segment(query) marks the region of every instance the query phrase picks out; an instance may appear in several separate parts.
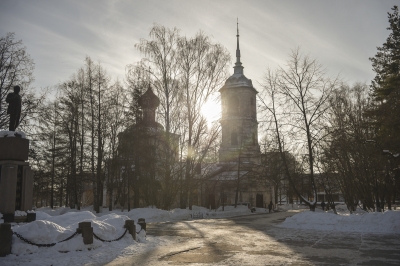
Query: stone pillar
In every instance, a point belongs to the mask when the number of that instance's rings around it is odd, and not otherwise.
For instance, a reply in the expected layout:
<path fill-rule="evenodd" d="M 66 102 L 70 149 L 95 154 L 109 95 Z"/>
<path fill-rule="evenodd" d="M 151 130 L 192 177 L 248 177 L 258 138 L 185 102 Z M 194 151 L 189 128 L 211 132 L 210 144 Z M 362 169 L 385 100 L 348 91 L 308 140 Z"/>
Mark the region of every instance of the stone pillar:
<path fill-rule="evenodd" d="M 16 137 L 0 137 L 0 212 L 4 214 L 13 216 L 16 210 L 25 211 L 32 209 L 33 197 L 33 172 L 30 167 L 28 162 L 25 161 L 28 160 L 29 144 L 29 140 Z"/>
<path fill-rule="evenodd" d="M 146 223 L 144 218 L 139 218 L 138 221 L 138 223 L 145 232 L 146 230 Z"/>
<path fill-rule="evenodd" d="M 11 254 L 12 237 L 13 233 L 11 228 L 11 224 L 7 223 L 2 223 L 4 224 L 0 224 L 0 257 L 3 257 L 9 254 Z"/>
<path fill-rule="evenodd" d="M 129 235 L 130 233 L 135 241 L 136 239 L 136 227 L 134 221 L 135 220 L 125 220 L 125 224 L 124 227 L 128 229 Z"/>
<path fill-rule="evenodd" d="M 32 172 L 30 165 L 25 165 L 27 166 L 23 166 L 23 170 L 22 189 L 21 210 L 25 211 L 30 210 L 32 209 L 33 197 L 33 170 Z"/>
<path fill-rule="evenodd" d="M 14 214 L 15 210 L 16 193 L 17 183 L 17 170 L 18 166 L 9 162 L 6 163 L 0 162 L 1 171 L 0 174 L 0 212 L 4 214 Z"/>
<path fill-rule="evenodd" d="M 91 227 L 91 222 L 80 222 L 78 225 L 78 226 L 81 231 L 83 239 L 84 244 L 93 244 L 93 227 Z"/>

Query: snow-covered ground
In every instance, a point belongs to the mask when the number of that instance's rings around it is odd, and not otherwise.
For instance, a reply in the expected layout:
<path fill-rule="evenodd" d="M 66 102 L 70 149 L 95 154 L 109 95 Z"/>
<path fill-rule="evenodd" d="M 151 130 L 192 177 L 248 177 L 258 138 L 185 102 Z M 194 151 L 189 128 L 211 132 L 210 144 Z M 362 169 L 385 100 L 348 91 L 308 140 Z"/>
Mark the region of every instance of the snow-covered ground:
<path fill-rule="evenodd" d="M 259 207 L 254 214 L 245 206 L 239 206 L 235 209 L 231 206 L 226 206 L 223 212 L 221 209 L 210 211 L 204 208 L 194 206 L 192 210 L 175 209 L 171 211 L 167 211 L 154 208 L 146 208 L 134 209 L 129 212 L 122 212 L 118 210 L 110 212 L 104 208 L 102 213 L 94 214 L 89 207 L 80 211 L 67 208 L 60 208 L 53 210 L 46 208 L 36 209 L 37 218 L 34 222 L 23 224 L 12 224 L 12 230 L 32 242 L 39 244 L 55 243 L 64 240 L 75 232 L 79 222 L 90 221 L 92 225 L 94 233 L 103 239 L 110 240 L 120 237 L 126 231 L 123 227 L 125 220 L 130 219 L 137 223 L 139 218 L 145 218 L 147 223 L 156 222 L 189 220 L 201 213 L 204 219 L 222 218 L 243 215 L 254 215 L 268 211 Z M 78 235 L 67 241 L 59 243 L 51 247 L 39 247 L 27 244 L 14 235 L 12 245 L 12 254 L 0 259 L 0 265 L 92 265 L 103 264 L 117 257 L 129 256 L 134 253 L 153 249 L 169 240 L 159 237 L 146 237 L 145 232 L 141 231 L 138 236 L 138 242 L 134 241 L 130 235 L 126 234 L 121 240 L 113 242 L 105 242 L 95 239 L 92 245 L 83 245 L 82 236 Z M 367 213 L 360 210 L 351 215 L 343 206 L 337 206 L 338 215 L 318 209 L 314 213 L 306 210 L 286 219 L 280 226 L 288 228 L 301 229 L 332 230 L 342 232 L 354 232 L 388 234 L 400 234 L 400 211 L 387 211 L 383 213 Z M 277 208 L 282 211 L 301 208 L 301 206 L 286 205 Z M 136 231 L 140 231 L 140 226 L 136 224 Z"/>
<path fill-rule="evenodd" d="M 346 232 L 366 233 L 389 234 L 400 234 L 400 211 L 370 212 L 370 214 L 359 209 L 351 214 L 345 207 L 339 205 L 337 208 L 338 216 L 331 211 L 325 212 L 317 208 L 315 212 L 305 211 L 288 218 L 280 225 L 281 227 L 299 229 L 308 229 L 325 231 Z"/>

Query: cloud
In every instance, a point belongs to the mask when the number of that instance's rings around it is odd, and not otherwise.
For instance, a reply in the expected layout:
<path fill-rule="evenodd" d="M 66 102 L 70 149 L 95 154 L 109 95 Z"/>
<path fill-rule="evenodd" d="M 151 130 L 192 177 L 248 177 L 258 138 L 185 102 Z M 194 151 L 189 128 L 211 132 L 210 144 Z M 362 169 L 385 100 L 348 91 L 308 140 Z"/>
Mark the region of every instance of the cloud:
<path fill-rule="evenodd" d="M 334 75 L 340 72 L 350 81 L 369 81 L 374 77 L 368 57 L 374 56 L 377 47 L 385 41 L 387 34 L 387 13 L 397 1 L 337 1 L 333 2 L 321 1 L 200 1 L 128 1 L 38 1 L 3 0 L 0 9 L 0 33 L 3 37 L 9 31 L 16 33 L 16 38 L 23 41 L 36 64 L 36 87 L 51 86 L 68 77 L 83 65 L 84 58 L 87 54 L 95 61 L 101 62 L 111 75 L 123 79 L 126 65 L 140 60 L 141 56 L 133 47 L 142 38 L 148 38 L 148 32 L 154 23 L 180 28 L 182 33 L 188 36 L 193 36 L 200 30 L 213 37 L 214 41 L 223 44 L 234 57 L 236 46 L 236 18 L 239 16 L 242 59 L 246 75 L 255 81 L 260 80 L 267 65 L 273 68 L 284 63 L 291 49 L 300 46 L 304 52 L 316 58 Z"/>

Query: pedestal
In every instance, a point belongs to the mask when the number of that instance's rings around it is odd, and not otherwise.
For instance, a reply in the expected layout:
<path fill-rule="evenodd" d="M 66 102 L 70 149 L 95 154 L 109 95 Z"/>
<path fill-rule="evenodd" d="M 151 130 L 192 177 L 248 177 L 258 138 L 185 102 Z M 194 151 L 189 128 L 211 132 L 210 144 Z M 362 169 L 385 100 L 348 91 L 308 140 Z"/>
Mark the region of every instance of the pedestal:
<path fill-rule="evenodd" d="M 30 140 L 21 138 L 15 137 L 0 137 L 0 161 L 3 160 L 7 160 L 26 161 L 28 160 L 29 146 L 29 141 Z"/>
<path fill-rule="evenodd" d="M 28 159 L 29 141 L 25 139 L 13 137 L 6 137 L 4 138 L 0 138 L 0 212 L 3 214 L 14 214 L 16 210 L 25 211 L 32 209 L 33 197 L 33 172 L 30 167 L 28 162 L 24 161 Z"/>

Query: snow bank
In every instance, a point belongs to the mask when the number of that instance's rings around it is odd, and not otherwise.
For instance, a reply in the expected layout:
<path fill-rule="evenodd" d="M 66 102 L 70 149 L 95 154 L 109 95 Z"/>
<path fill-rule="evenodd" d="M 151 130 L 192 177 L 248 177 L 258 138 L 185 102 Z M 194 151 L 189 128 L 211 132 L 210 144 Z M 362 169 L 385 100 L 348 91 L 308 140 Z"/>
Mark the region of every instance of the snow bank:
<path fill-rule="evenodd" d="M 130 235 L 126 234 L 122 239 L 117 242 L 105 243 L 100 241 L 95 238 L 93 244 L 89 245 L 84 245 L 80 234 L 67 241 L 59 243 L 75 233 L 79 223 L 85 221 L 91 222 L 94 233 L 101 238 L 105 240 L 112 240 L 121 236 L 125 230 L 124 226 L 125 220 L 130 219 L 135 221 L 136 227 L 136 231 L 140 232 L 137 236 L 139 242 L 145 242 L 146 234 L 137 223 L 139 218 L 144 218 L 147 223 L 152 222 L 162 222 L 171 221 L 190 220 L 195 213 L 202 213 L 204 218 L 232 217 L 238 215 L 249 214 L 250 210 L 245 206 L 238 206 L 236 209 L 232 206 L 225 207 L 225 210 L 210 211 L 204 207 L 193 206 L 193 210 L 185 209 L 175 209 L 168 211 L 155 208 L 140 208 L 125 212 L 118 210 L 109 211 L 104 208 L 102 213 L 95 214 L 91 207 L 82 208 L 80 211 L 66 207 L 54 209 L 48 208 L 38 208 L 36 211 L 36 221 L 24 224 L 12 223 L 12 230 L 32 242 L 38 244 L 46 244 L 57 243 L 55 246 L 51 247 L 40 248 L 34 245 L 27 244 L 15 235 L 13 237 L 12 254 L 19 255 L 34 253 L 53 252 L 66 252 L 88 250 L 95 249 L 105 245 L 113 246 L 118 245 L 130 245 L 136 243 Z"/>
<path fill-rule="evenodd" d="M 276 209 L 279 211 L 295 210 L 304 209 L 308 209 L 308 206 L 306 205 L 301 204 L 297 204 L 293 203 L 294 204 L 282 204 L 280 205 L 278 204 Z"/>
<path fill-rule="evenodd" d="M 36 210 L 37 216 L 43 217 L 45 219 L 50 219 L 45 215 L 52 216 L 56 216 L 60 214 L 76 212 L 82 212 L 87 211 L 93 213 L 97 216 L 100 216 L 108 214 L 115 214 L 127 216 L 128 218 L 137 222 L 139 218 L 144 218 L 147 223 L 156 222 L 164 222 L 173 221 L 190 220 L 194 214 L 202 213 L 204 218 L 209 218 L 230 217 L 247 214 L 251 214 L 251 211 L 246 206 L 238 205 L 236 209 L 232 206 L 225 206 L 224 211 L 222 211 L 222 206 L 216 210 L 212 210 L 202 207 L 193 205 L 192 210 L 176 208 L 169 211 L 156 208 L 156 207 L 139 208 L 130 210 L 129 213 L 126 209 L 123 213 L 119 208 L 112 211 L 109 211 L 104 207 L 101 213 L 94 213 L 92 207 L 87 207 L 83 208 L 79 211 L 65 207 L 52 210 L 51 208 L 39 208 Z M 256 212 L 265 212 L 265 208 L 256 208 Z"/>
<path fill-rule="evenodd" d="M 26 136 L 24 132 L 20 131 L 0 131 L 0 137 L 17 137 L 17 136 L 22 138 L 26 138 Z"/>
<path fill-rule="evenodd" d="M 222 207 L 219 207 L 215 213 L 215 211 L 207 212 L 206 215 L 212 217 L 229 217 L 241 215 L 251 214 L 251 211 L 247 206 L 243 205 L 237 205 L 236 209 L 234 206 L 226 206 L 224 207 L 224 211 L 222 211 Z M 261 208 L 258 208 L 259 212 L 260 212 Z"/>
<path fill-rule="evenodd" d="M 163 210 L 155 208 L 146 208 L 134 209 L 129 212 L 123 213 L 131 219 L 136 221 L 140 218 L 145 218 L 147 222 L 160 222 L 171 221 L 190 220 L 193 216 L 193 214 L 197 214 L 202 213 L 204 219 L 209 218 L 214 218 L 231 217 L 240 215 L 251 214 L 251 211 L 246 206 L 238 205 L 236 209 L 234 206 L 225 206 L 223 211 L 221 206 L 216 210 L 210 210 L 206 208 L 198 206 L 192 206 L 192 210 L 187 209 L 183 209 L 177 208 L 170 211 Z M 257 212 L 265 212 L 265 209 L 257 208 Z"/>
<path fill-rule="evenodd" d="M 299 229 L 307 229 L 328 231 L 349 232 L 367 233 L 394 234 L 392 233 L 400 234 L 400 212 L 396 211 L 387 211 L 382 213 L 372 212 L 374 213 L 354 214 L 345 214 L 347 215 L 329 213 L 320 211 L 320 212 L 305 211 L 288 218 L 280 225 L 281 227 Z"/>
<path fill-rule="evenodd" d="M 65 242 L 57 243 L 69 237 L 76 232 L 79 222 L 90 221 L 93 228 L 94 233 L 104 240 L 112 240 L 121 236 L 125 231 L 124 224 L 128 217 L 124 215 L 113 214 L 109 214 L 99 217 L 88 211 L 76 212 L 70 212 L 56 216 L 52 216 L 40 211 L 37 214 L 37 220 L 26 224 L 13 224 L 12 230 L 28 240 L 37 244 L 45 244 L 58 243 L 52 247 L 41 248 L 34 245 L 27 244 L 15 235 L 13 235 L 12 254 L 19 255 L 40 252 L 65 252 L 86 250 L 91 249 L 95 249 L 104 245 L 113 245 L 114 242 L 110 243 L 104 243 L 94 238 L 93 244 L 89 245 L 84 245 L 80 234 Z M 120 241 L 130 244 L 136 243 L 130 235 L 126 234 Z M 137 230 L 140 230 L 140 226 L 137 224 Z"/>
<path fill-rule="evenodd" d="M 187 209 L 183 209 L 177 208 L 170 211 L 163 210 L 155 208 L 146 208 L 134 209 L 128 212 L 120 213 L 127 215 L 131 219 L 136 221 L 140 218 L 144 218 L 148 222 L 160 222 L 171 221 L 190 220 L 194 214 L 202 213 L 204 219 L 209 218 L 214 218 L 229 217 L 246 214 L 251 214 L 251 211 L 245 206 L 238 206 L 235 209 L 234 206 L 225 206 L 223 212 L 221 207 L 216 210 L 210 210 L 206 208 L 197 206 L 192 206 L 192 210 Z"/>
<path fill-rule="evenodd" d="M 36 213 L 41 212 L 45 213 L 51 216 L 55 216 L 64 214 L 68 212 L 77 212 L 79 211 L 75 209 L 71 209 L 68 207 L 61 207 L 54 209 L 49 208 L 51 207 L 43 207 L 36 209 Z M 89 210 L 89 208 L 86 208 L 82 210 Z"/>
<path fill-rule="evenodd" d="M 131 219 L 136 221 L 140 218 L 144 218 L 147 222 L 157 222 L 166 221 L 179 220 L 186 219 L 190 217 L 189 210 L 185 210 L 177 209 L 170 211 L 163 210 L 155 208 L 140 208 L 138 209 L 134 209 L 129 212 L 126 212 L 126 215 Z"/>
<path fill-rule="evenodd" d="M 123 227 L 125 220 L 130 219 L 135 221 L 136 227 L 138 243 L 127 233 L 121 240 L 112 242 L 102 242 L 94 238 L 93 245 L 83 245 L 82 236 L 78 235 L 67 241 L 59 243 L 51 247 L 38 247 L 25 243 L 13 234 L 12 254 L 0 259 L 0 265 L 96 265 L 101 265 L 118 257 L 130 255 L 139 250 L 150 250 L 159 245 L 165 245 L 167 239 L 150 235 L 146 241 L 146 232 L 141 230 L 137 222 L 139 218 L 145 218 L 147 222 L 161 222 L 187 220 L 191 220 L 194 214 L 203 213 L 203 219 L 227 217 L 242 215 L 253 215 L 269 211 L 263 208 L 256 208 L 256 214 L 252 213 L 246 206 L 225 206 L 222 212 L 222 208 L 211 211 L 203 207 L 193 206 L 192 210 L 186 209 L 176 209 L 169 211 L 161 210 L 153 207 L 134 209 L 128 212 L 119 210 L 108 211 L 104 208 L 102 213 L 95 214 L 92 207 L 86 207 L 79 211 L 64 207 L 53 210 L 49 208 L 39 208 L 36 212 L 37 220 L 31 223 L 21 224 L 12 223 L 12 230 L 34 243 L 45 244 L 55 243 L 64 240 L 76 232 L 79 222 L 90 221 L 92 225 L 94 233 L 104 240 L 112 240 L 121 236 L 126 231 Z M 314 212 L 304 211 L 286 219 L 280 226 L 288 228 L 322 230 L 345 232 L 380 233 L 395 233 L 400 234 L 400 211 L 389 211 L 382 213 L 362 213 L 350 214 L 344 206 L 337 206 L 338 215 L 323 211 L 319 208 Z M 280 210 L 298 209 L 304 207 L 290 204 L 281 206 Z"/>
<path fill-rule="evenodd" d="M 95 239 L 92 245 L 84 245 L 80 234 L 68 241 L 57 243 L 67 238 L 76 232 L 79 222 L 90 221 L 92 225 L 94 233 L 101 238 L 107 240 L 112 240 L 121 236 L 125 232 L 124 225 L 126 219 L 135 220 L 137 233 L 141 229 L 137 222 L 139 218 L 144 218 L 147 223 L 187 220 L 191 220 L 194 214 L 203 214 L 203 219 L 229 217 L 243 215 L 252 215 L 251 211 L 245 206 L 228 206 L 211 211 L 203 207 L 193 206 L 192 210 L 186 209 L 175 209 L 168 211 L 155 208 L 140 208 L 125 212 L 119 210 L 109 211 L 104 208 L 102 213 L 96 214 L 92 211 L 92 207 L 84 208 L 80 211 L 64 207 L 53 210 L 49 208 L 41 208 L 36 211 L 37 221 L 25 224 L 12 224 L 12 230 L 27 239 L 38 244 L 58 243 L 52 247 L 41 248 L 25 243 L 15 235 L 13 236 L 12 255 L 20 255 L 33 253 L 44 254 L 48 252 L 66 252 L 96 249 L 103 246 L 112 247 L 125 247 L 136 243 L 128 233 L 121 240 L 109 243 Z M 317 209 L 315 212 L 305 211 L 286 219 L 280 226 L 287 228 L 322 230 L 344 232 L 379 233 L 395 233 L 400 234 L 400 211 L 387 211 L 383 213 L 356 213 L 350 214 L 343 208 L 337 207 L 339 215 Z M 290 205 L 279 206 L 279 210 L 298 209 L 304 206 Z M 138 236 L 139 242 L 146 243 L 146 233 L 142 230 Z M 256 208 L 256 213 L 264 213 L 268 210 L 263 208 Z"/>

